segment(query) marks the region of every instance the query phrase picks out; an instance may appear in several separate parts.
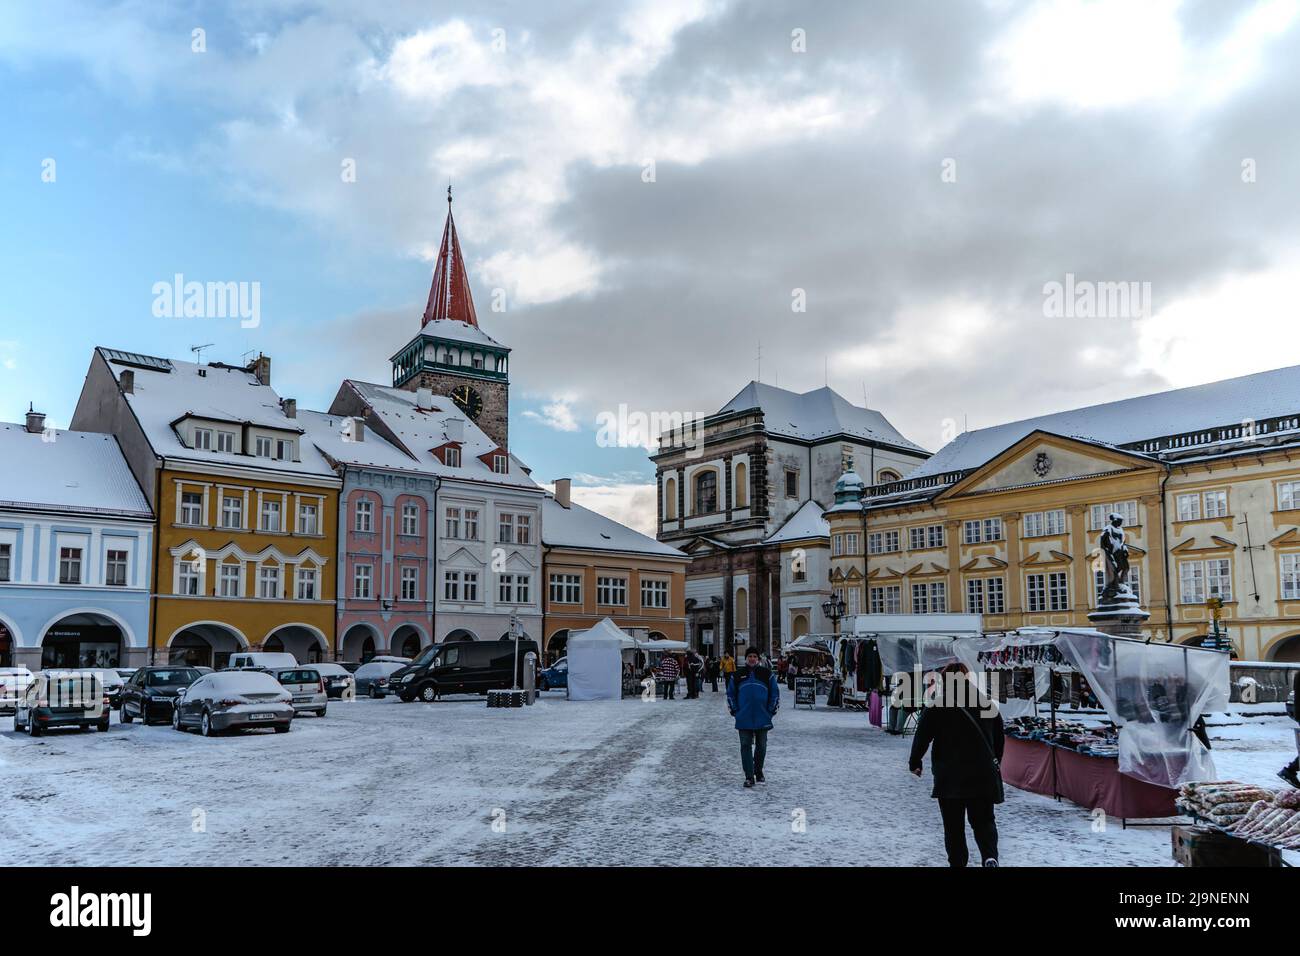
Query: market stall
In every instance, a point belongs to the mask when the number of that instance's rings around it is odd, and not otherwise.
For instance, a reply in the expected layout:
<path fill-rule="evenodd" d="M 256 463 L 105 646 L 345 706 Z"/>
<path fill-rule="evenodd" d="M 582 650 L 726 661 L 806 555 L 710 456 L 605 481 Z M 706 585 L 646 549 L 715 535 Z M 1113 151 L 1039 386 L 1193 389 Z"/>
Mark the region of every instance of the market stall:
<path fill-rule="evenodd" d="M 622 698 L 623 657 L 625 649 L 634 649 L 632 638 L 616 626 L 608 617 L 589 629 L 572 633 L 569 637 L 567 648 L 568 665 L 567 698 L 575 701 L 617 699 Z"/>
<path fill-rule="evenodd" d="M 1192 818 L 1199 826 L 1177 828 L 1173 836 L 1174 858 L 1188 866 L 1206 865 L 1271 866 L 1289 865 L 1281 854 L 1283 850 L 1300 850 L 1300 790 L 1289 788 L 1278 791 L 1236 781 L 1212 781 L 1186 784 L 1180 789 L 1177 801 L 1178 810 Z"/>

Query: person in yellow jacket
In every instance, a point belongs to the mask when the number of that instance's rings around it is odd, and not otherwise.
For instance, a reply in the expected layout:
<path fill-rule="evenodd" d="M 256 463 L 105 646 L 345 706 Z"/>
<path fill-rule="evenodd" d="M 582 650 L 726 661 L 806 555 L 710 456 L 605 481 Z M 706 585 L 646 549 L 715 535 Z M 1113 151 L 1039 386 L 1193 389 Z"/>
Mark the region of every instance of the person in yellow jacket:
<path fill-rule="evenodd" d="M 724 653 L 721 659 L 721 671 L 725 687 L 731 676 L 735 672 L 736 666 L 735 660 L 730 653 Z"/>

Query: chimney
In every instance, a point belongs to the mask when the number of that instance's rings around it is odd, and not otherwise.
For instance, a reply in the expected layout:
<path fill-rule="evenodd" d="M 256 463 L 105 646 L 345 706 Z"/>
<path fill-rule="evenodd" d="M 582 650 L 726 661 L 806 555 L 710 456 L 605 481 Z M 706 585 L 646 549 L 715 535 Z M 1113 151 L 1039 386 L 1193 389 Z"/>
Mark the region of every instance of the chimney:
<path fill-rule="evenodd" d="M 567 509 L 571 506 L 571 478 L 561 478 L 555 480 L 554 496 L 556 501 L 563 507 Z"/>
<path fill-rule="evenodd" d="M 433 393 L 431 387 L 419 387 L 416 391 L 416 405 L 418 409 L 424 410 L 431 409 L 433 404 Z"/>
<path fill-rule="evenodd" d="M 286 398 L 281 400 L 282 409 L 286 418 L 292 419 L 296 419 L 297 415 L 297 404 L 296 399 Z"/>
<path fill-rule="evenodd" d="M 271 361 L 270 357 L 259 353 L 258 358 L 250 365 L 249 370 L 253 372 L 259 383 L 265 386 L 271 386 Z"/>
<path fill-rule="evenodd" d="M 446 437 L 449 442 L 463 442 L 464 438 L 464 420 L 458 417 L 448 418 L 444 423 L 444 428 Z"/>
<path fill-rule="evenodd" d="M 129 369 L 125 369 L 120 372 L 119 379 L 119 385 L 123 394 L 133 394 L 134 388 L 134 371 Z"/>
<path fill-rule="evenodd" d="M 354 417 L 350 419 L 350 426 L 347 431 L 351 441 L 358 442 L 364 442 L 365 429 L 364 418 L 360 417 Z"/>
<path fill-rule="evenodd" d="M 26 414 L 26 430 L 28 433 L 39 434 L 44 433 L 46 413 L 35 412 L 33 404 L 29 403 L 29 410 Z"/>

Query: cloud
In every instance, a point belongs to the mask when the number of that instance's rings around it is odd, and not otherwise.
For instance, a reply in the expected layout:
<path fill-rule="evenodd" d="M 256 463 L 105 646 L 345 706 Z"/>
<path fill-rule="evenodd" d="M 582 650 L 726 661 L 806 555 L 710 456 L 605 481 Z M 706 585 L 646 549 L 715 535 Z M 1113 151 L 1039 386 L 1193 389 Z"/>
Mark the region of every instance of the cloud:
<path fill-rule="evenodd" d="M 652 483 L 614 482 L 602 484 L 573 484 L 570 497 L 577 503 L 651 537 L 655 537 L 657 526 L 655 487 Z M 554 486 L 547 486 L 550 491 Z"/>
<path fill-rule="evenodd" d="M 574 415 L 571 403 L 572 399 L 564 397 L 556 397 L 553 401 L 542 406 L 540 410 L 526 410 L 522 413 L 525 418 L 535 421 L 547 427 L 557 431 L 570 432 L 578 431 L 580 426 Z"/>

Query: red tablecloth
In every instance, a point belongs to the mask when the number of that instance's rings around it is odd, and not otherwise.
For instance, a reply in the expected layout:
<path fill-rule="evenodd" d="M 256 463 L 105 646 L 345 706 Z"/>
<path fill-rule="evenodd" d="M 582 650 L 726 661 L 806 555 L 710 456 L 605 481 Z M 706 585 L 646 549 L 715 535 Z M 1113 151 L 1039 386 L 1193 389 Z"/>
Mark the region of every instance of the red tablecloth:
<path fill-rule="evenodd" d="M 1007 737 L 1001 766 L 1004 782 L 1020 789 L 1049 796 L 1061 796 L 1089 809 L 1100 808 L 1112 816 L 1135 819 L 1172 816 L 1176 814 L 1174 804 L 1175 790 L 1154 785 L 1119 773 L 1117 758 L 1096 757 L 1037 741 Z"/>

